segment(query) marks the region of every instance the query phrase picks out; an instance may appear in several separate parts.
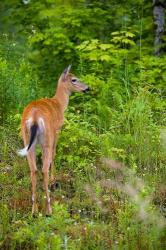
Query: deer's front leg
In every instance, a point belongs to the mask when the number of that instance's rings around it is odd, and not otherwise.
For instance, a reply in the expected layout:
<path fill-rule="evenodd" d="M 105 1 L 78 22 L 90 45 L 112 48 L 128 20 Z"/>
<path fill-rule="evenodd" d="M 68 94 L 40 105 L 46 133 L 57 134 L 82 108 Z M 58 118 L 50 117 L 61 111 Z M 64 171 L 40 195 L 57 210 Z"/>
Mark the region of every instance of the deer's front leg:
<path fill-rule="evenodd" d="M 43 151 L 43 166 L 42 170 L 44 181 L 44 186 L 46 202 L 46 215 L 50 215 L 52 214 L 52 210 L 50 202 L 50 196 L 48 187 L 49 183 L 49 171 L 50 165 L 52 161 L 52 147 L 46 147 Z"/>
<path fill-rule="evenodd" d="M 50 176 L 50 178 L 52 186 L 54 186 L 55 182 L 55 178 L 56 180 L 55 176 L 55 172 L 54 159 L 56 155 L 56 148 L 58 140 L 60 130 L 57 130 L 56 133 L 55 140 L 53 145 L 52 156 L 52 160 L 50 168 L 50 173 L 51 171 Z"/>
<path fill-rule="evenodd" d="M 56 153 L 56 146 L 54 142 L 54 144 L 52 154 L 52 161 L 50 165 L 50 178 L 51 184 L 55 182 L 55 171 L 54 160 Z"/>

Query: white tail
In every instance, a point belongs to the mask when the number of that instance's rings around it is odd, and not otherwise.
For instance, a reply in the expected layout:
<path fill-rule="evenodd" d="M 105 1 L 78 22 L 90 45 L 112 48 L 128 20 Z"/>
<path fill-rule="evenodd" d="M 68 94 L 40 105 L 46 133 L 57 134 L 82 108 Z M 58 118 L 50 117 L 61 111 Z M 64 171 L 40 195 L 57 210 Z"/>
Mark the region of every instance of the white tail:
<path fill-rule="evenodd" d="M 24 148 L 17 151 L 17 154 L 22 157 L 26 156 L 28 152 L 28 146 L 24 147 Z"/>

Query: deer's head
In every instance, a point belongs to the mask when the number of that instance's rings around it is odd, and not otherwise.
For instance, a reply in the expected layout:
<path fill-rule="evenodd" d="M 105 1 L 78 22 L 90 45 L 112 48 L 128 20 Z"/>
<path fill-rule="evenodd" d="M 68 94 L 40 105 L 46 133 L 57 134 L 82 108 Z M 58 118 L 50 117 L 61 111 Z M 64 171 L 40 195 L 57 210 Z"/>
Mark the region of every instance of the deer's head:
<path fill-rule="evenodd" d="M 59 82 L 60 80 L 60 84 L 64 84 L 62 85 L 70 91 L 68 92 L 83 92 L 85 93 L 89 91 L 89 87 L 84 83 L 79 80 L 80 79 L 76 77 L 76 76 L 71 73 L 70 74 L 71 65 L 69 65 L 63 72 L 60 77 Z"/>

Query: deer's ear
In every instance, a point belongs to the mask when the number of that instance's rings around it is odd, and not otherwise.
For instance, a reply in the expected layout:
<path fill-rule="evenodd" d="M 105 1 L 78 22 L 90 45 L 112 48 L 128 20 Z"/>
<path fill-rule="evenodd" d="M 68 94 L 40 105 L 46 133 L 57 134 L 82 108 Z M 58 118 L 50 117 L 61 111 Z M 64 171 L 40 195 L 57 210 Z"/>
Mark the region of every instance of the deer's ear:
<path fill-rule="evenodd" d="M 62 74 L 62 76 L 61 74 L 62 80 L 66 80 L 68 74 L 69 74 L 71 67 L 71 65 L 70 65 L 66 68 L 65 69 Z"/>

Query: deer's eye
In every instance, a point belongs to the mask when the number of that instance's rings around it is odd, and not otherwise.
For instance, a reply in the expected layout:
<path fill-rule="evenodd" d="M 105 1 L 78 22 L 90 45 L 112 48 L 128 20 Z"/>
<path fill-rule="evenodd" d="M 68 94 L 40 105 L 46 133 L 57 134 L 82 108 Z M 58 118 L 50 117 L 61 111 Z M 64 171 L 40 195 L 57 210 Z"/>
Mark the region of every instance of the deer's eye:
<path fill-rule="evenodd" d="M 77 81 L 78 80 L 74 78 L 71 80 L 74 85 Z"/>

